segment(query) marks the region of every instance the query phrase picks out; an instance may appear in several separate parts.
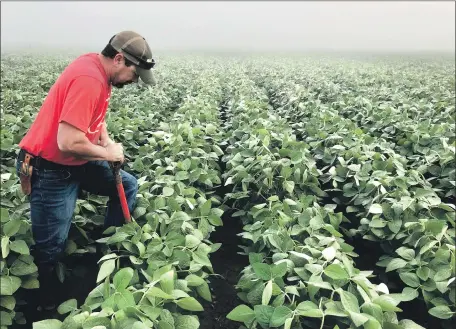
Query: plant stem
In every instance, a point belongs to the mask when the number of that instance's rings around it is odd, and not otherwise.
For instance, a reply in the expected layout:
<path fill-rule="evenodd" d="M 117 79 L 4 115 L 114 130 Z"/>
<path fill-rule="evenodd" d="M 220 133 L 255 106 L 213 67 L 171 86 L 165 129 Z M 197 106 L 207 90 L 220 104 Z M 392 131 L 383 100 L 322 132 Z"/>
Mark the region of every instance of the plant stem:
<path fill-rule="evenodd" d="M 324 324 L 325 320 L 325 315 L 323 314 L 322 320 L 321 324 L 320 329 L 323 329 Z"/>

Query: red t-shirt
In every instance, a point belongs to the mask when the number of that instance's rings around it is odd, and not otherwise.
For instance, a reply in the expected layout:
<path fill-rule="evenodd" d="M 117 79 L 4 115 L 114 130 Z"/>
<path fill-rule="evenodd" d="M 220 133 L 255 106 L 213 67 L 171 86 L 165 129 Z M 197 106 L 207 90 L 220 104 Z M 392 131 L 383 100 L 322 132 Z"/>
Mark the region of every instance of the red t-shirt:
<path fill-rule="evenodd" d="M 56 163 L 67 165 L 78 165 L 86 163 L 87 161 L 76 158 L 60 151 L 57 142 L 57 135 L 59 123 L 64 121 L 83 131 L 92 143 L 98 144 L 101 128 L 104 121 L 108 106 L 112 88 L 108 81 L 108 77 L 96 53 L 90 53 L 81 56 L 74 60 L 63 72 L 49 91 L 35 120 L 25 136 L 20 142 L 19 146 L 34 155 Z"/>

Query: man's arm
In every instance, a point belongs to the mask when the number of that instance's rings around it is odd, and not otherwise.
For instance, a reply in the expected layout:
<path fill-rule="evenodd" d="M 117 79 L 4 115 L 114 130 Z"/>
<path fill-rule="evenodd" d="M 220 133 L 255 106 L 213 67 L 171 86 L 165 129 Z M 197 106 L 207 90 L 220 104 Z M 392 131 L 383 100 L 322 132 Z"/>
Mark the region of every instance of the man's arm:
<path fill-rule="evenodd" d="M 82 131 L 71 125 L 65 122 L 61 122 L 59 125 L 57 137 L 57 142 L 59 149 L 63 152 L 71 154 L 77 158 L 90 161 L 95 160 L 108 160 L 108 153 L 106 148 L 102 146 L 96 145 L 90 142 Z"/>
<path fill-rule="evenodd" d="M 93 160 L 124 161 L 123 148 L 121 144 L 112 143 L 105 147 L 91 143 L 85 134 L 88 132 L 90 123 L 102 95 L 102 85 L 97 79 L 86 76 L 79 76 L 74 80 L 68 93 L 59 118 L 59 126 L 57 136 L 57 143 L 60 150 L 77 158 L 90 161 Z"/>

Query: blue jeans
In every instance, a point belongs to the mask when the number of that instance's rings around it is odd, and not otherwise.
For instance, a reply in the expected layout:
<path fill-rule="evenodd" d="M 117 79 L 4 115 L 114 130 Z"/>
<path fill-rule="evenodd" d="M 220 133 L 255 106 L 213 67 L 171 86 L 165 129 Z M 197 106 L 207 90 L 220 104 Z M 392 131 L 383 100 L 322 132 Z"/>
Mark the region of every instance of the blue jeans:
<path fill-rule="evenodd" d="M 32 190 L 29 196 L 31 211 L 32 232 L 35 243 L 33 247 L 35 262 L 39 265 L 53 265 L 60 259 L 65 248 L 76 204 L 80 189 L 95 194 L 109 197 L 107 212 L 105 217 L 104 228 L 112 226 L 121 226 L 125 222 L 115 182 L 115 178 L 110 167 L 106 161 L 92 161 L 80 166 L 70 167 L 60 170 L 38 169 L 34 168 L 31 182 Z M 136 202 L 136 196 L 138 189 L 138 184 L 136 178 L 121 169 L 121 176 L 130 212 L 133 212 Z M 19 176 L 21 161 L 16 161 L 16 171 Z"/>

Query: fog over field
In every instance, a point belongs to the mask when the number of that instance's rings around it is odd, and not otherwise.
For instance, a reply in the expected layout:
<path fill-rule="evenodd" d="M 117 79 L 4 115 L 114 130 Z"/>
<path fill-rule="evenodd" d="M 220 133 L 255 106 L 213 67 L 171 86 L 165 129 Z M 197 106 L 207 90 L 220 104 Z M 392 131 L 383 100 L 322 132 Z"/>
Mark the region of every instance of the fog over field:
<path fill-rule="evenodd" d="M 114 33 L 123 30 L 134 30 L 144 35 L 155 52 L 168 51 L 236 51 L 251 52 L 258 51 L 271 52 L 284 51 L 421 52 L 455 52 L 455 1 L 377 2 L 371 1 L 359 2 L 336 2 L 272 1 L 266 2 L 216 1 L 116 2 L 1 2 L 1 42 L 2 52 L 26 48 L 30 50 L 53 49 L 59 50 L 99 51 Z"/>

